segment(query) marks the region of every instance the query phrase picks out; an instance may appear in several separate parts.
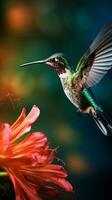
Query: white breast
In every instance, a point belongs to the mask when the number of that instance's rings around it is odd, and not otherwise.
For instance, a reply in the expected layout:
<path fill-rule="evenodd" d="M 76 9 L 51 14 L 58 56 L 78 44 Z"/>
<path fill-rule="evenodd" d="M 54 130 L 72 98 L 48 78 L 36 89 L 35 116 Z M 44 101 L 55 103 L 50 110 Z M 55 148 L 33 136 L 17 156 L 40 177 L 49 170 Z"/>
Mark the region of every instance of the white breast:
<path fill-rule="evenodd" d="M 72 75 L 70 71 L 67 69 L 66 68 L 66 72 L 62 74 L 59 75 L 62 85 L 64 92 L 69 100 L 70 100 L 71 103 L 78 108 L 78 107 L 75 96 L 72 89 L 68 89 L 67 87 L 67 83 L 68 77 L 69 79 L 71 75 Z"/>
<path fill-rule="evenodd" d="M 64 89 L 64 92 L 69 100 L 70 100 L 71 103 L 78 108 L 78 105 L 76 101 L 74 100 L 76 99 L 72 91 L 71 91 L 67 89 L 62 88 Z"/>

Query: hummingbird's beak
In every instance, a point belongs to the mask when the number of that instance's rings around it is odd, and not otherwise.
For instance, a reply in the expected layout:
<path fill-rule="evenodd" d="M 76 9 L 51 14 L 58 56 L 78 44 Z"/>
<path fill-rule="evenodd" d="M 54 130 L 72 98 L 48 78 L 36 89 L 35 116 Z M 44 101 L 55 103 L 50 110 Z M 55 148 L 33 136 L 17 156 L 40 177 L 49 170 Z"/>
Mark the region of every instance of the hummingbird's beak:
<path fill-rule="evenodd" d="M 30 65 L 37 64 L 41 64 L 46 63 L 46 60 L 41 60 L 39 61 L 35 61 L 23 64 L 20 65 L 20 67 L 29 66 Z"/>

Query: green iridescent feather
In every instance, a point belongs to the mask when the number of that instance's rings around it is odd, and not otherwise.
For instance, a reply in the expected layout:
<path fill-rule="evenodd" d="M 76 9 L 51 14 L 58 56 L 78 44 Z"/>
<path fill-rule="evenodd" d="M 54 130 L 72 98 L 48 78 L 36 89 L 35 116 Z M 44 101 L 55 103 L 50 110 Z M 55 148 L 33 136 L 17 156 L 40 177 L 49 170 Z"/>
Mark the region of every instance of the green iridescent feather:
<path fill-rule="evenodd" d="M 87 88 L 83 88 L 82 92 L 83 94 L 94 108 L 96 111 L 99 111 L 103 112 L 103 108 L 102 110 L 101 106 L 97 105 L 97 104 L 88 91 Z"/>

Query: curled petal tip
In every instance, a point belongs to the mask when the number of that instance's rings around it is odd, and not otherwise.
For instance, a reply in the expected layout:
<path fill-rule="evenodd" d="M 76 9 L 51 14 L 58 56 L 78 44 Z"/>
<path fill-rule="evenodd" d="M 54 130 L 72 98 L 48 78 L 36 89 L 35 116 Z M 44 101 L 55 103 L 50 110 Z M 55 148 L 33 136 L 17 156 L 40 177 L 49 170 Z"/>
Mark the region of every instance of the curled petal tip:
<path fill-rule="evenodd" d="M 39 110 L 38 106 L 34 105 L 32 108 L 32 112 L 33 111 L 38 114 L 37 115 L 38 117 L 40 114 L 40 108 Z"/>

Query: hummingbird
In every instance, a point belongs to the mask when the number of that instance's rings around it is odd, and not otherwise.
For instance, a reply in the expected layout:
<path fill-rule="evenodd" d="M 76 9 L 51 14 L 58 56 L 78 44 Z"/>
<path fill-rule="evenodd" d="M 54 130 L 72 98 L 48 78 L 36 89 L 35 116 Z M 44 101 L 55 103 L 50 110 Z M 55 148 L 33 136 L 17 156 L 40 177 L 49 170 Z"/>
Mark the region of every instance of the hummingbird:
<path fill-rule="evenodd" d="M 101 131 L 106 136 L 112 133 L 112 125 L 111 121 L 104 111 L 102 107 L 96 99 L 93 93 L 91 87 L 100 82 L 105 75 L 112 67 L 112 21 L 111 23 L 104 27 L 96 37 L 88 49 L 84 54 L 79 61 L 78 65 L 76 66 L 75 70 L 72 70 L 71 66 L 68 60 L 64 54 L 60 53 L 56 53 L 46 59 L 31 62 L 20 65 L 21 67 L 28 66 L 35 64 L 45 64 L 55 71 L 59 78 L 66 96 L 67 96 L 71 103 L 76 107 L 77 107 L 77 111 L 80 113 L 86 113 L 90 115 L 94 120 Z"/>

